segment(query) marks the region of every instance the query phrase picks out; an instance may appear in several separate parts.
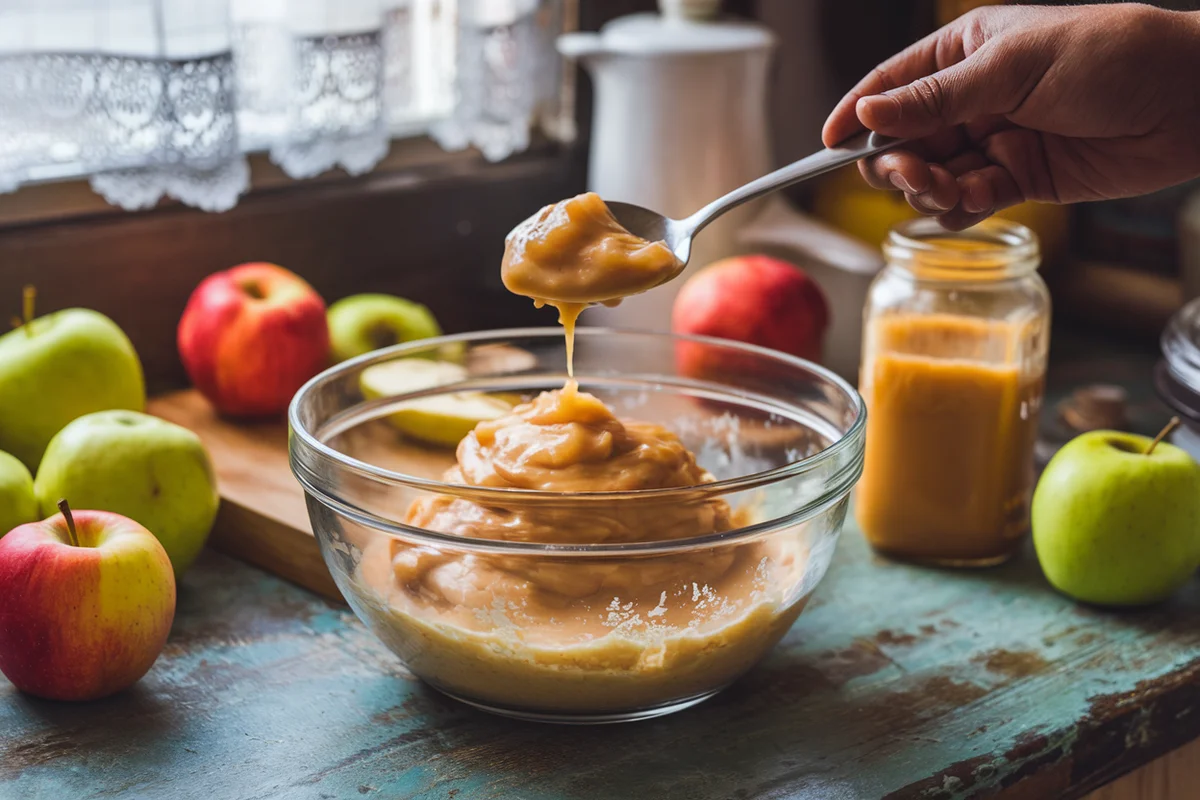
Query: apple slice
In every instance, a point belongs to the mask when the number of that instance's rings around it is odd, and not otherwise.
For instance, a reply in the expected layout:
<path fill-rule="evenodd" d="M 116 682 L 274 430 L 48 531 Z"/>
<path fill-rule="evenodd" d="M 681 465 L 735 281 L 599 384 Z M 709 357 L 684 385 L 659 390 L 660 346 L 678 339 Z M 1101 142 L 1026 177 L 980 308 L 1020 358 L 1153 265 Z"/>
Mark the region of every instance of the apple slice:
<path fill-rule="evenodd" d="M 470 391 L 422 398 L 402 403 L 388 415 L 389 421 L 404 434 L 427 443 L 442 446 L 456 446 L 479 422 L 499 418 L 511 412 L 513 405 L 500 398 L 476 391 Z M 463 380 L 468 374 L 465 368 L 457 364 L 420 358 L 410 358 L 391 361 L 366 368 L 360 377 L 360 387 L 365 399 L 375 399 L 397 396 Z"/>

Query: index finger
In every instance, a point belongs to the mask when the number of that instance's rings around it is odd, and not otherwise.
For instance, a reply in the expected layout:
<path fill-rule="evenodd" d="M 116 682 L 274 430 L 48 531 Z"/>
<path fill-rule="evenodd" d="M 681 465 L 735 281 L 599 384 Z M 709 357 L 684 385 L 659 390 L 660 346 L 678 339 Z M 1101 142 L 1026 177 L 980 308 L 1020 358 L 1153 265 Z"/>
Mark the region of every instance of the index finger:
<path fill-rule="evenodd" d="M 856 113 L 857 102 L 860 98 L 881 94 L 937 72 L 965 58 L 961 27 L 956 21 L 932 33 L 881 63 L 855 85 L 837 104 L 825 122 L 822 133 L 822 140 L 826 147 L 833 147 L 864 127 Z"/>

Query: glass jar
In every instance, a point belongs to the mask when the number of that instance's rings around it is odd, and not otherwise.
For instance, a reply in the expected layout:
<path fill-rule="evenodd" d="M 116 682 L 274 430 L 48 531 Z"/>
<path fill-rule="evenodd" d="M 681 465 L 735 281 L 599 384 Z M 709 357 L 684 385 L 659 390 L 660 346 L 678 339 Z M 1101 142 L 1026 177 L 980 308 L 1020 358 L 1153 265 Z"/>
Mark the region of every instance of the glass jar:
<path fill-rule="evenodd" d="M 1050 311 L 1049 294 L 1037 271 L 1040 259 L 1037 238 L 1027 227 L 993 218 L 959 234 L 945 231 L 934 220 L 918 218 L 893 228 L 883 248 L 887 263 L 870 288 L 864 314 L 863 360 L 859 384 L 868 409 L 865 467 L 855 500 L 856 520 L 872 547 L 892 557 L 951 566 L 983 566 L 1001 563 L 1014 553 L 1028 529 L 1029 505 L 1034 483 L 1034 452 L 1048 350 Z"/>

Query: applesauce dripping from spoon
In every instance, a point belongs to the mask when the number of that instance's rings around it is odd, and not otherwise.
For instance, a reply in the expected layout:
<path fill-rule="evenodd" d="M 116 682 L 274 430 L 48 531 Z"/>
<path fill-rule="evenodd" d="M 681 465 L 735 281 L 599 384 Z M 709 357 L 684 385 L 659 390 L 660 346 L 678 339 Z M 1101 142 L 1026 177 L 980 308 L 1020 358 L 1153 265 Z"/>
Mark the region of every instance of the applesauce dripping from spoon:
<path fill-rule="evenodd" d="M 556 308 L 565 334 L 569 380 L 566 389 L 573 385 L 574 332 L 579 315 L 591 304 L 618 305 L 623 298 L 649 290 L 677 276 L 685 265 L 663 241 L 652 242 L 631 233 L 618 222 L 602 199 L 590 192 L 545 207 L 519 225 L 508 235 L 501 270 L 502 280 L 510 292 L 531 298 L 537 307 L 548 305 Z"/>
<path fill-rule="evenodd" d="M 574 340 L 577 321 L 582 312 L 589 306 L 585 303 L 572 303 L 535 300 L 535 307 L 540 308 L 547 305 L 555 308 L 558 312 L 558 320 L 564 329 L 568 376 L 572 383 L 574 376 L 573 367 Z"/>
<path fill-rule="evenodd" d="M 559 322 L 564 326 L 568 375 L 570 379 L 574 379 L 573 366 L 574 342 L 575 329 L 578 317 L 587 306 L 583 304 L 571 303 L 564 303 L 555 305 L 559 313 Z"/>

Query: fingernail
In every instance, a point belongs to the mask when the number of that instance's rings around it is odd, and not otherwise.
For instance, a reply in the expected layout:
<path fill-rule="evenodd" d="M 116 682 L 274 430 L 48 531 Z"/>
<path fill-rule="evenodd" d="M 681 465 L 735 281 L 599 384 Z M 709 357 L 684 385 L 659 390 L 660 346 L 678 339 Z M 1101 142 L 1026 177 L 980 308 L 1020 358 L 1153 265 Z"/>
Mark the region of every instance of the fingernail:
<path fill-rule="evenodd" d="M 949 206 L 945 206 L 937 203 L 933 197 L 932 192 L 926 192 L 915 196 L 914 200 L 923 208 L 933 213 L 938 213 L 950 210 Z"/>
<path fill-rule="evenodd" d="M 908 194 L 915 194 L 915 189 L 897 172 L 892 172 L 889 176 L 889 180 L 892 185 L 899 190 Z"/>
<path fill-rule="evenodd" d="M 990 210 L 990 205 L 984 202 L 983 198 L 979 197 L 979 192 L 969 185 L 964 187 L 963 186 L 961 203 L 963 210 L 971 214 L 982 213 Z"/>
<path fill-rule="evenodd" d="M 878 95 L 861 99 L 859 109 L 869 114 L 874 127 L 888 126 L 899 122 L 901 115 L 900 103 L 894 98 L 884 95 Z"/>

